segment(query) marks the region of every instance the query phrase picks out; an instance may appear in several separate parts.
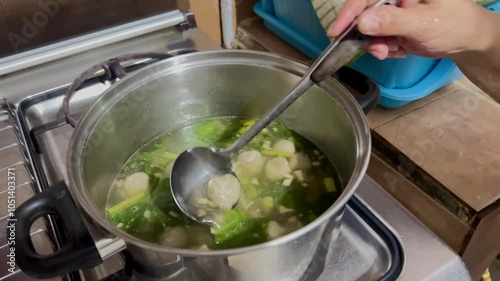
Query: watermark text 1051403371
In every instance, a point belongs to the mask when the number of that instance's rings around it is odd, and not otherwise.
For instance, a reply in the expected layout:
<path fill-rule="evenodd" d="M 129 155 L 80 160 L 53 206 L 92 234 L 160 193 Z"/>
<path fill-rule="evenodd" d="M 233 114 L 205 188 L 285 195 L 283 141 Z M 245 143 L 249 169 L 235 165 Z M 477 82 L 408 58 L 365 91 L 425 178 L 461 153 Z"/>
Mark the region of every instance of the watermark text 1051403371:
<path fill-rule="evenodd" d="M 8 272 L 14 273 L 16 268 L 15 245 L 15 228 L 16 218 L 14 217 L 14 213 L 16 206 L 15 192 L 16 182 L 16 173 L 15 168 L 7 168 L 7 185 L 8 189 L 7 203 L 9 217 L 7 220 L 8 244 L 8 248 L 9 248 L 7 256 Z"/>

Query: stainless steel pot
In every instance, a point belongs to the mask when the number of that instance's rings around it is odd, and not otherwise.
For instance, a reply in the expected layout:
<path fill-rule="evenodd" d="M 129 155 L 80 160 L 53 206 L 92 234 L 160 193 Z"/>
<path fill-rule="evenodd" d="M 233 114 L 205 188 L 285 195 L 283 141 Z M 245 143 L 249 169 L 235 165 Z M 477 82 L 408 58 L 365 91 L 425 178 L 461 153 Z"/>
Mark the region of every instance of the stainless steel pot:
<path fill-rule="evenodd" d="M 125 247 L 137 262 L 152 269 L 162 268 L 163 274 L 173 276 L 181 271 L 190 271 L 192 280 L 306 280 L 320 270 L 326 258 L 324 251 L 338 233 L 344 208 L 364 175 L 369 161 L 371 140 L 369 128 L 363 111 L 352 94 L 335 79 L 328 79 L 319 86 L 314 86 L 281 115 L 280 119 L 289 127 L 311 140 L 334 162 L 343 180 L 343 191 L 340 197 L 324 214 L 308 225 L 288 235 L 256 246 L 208 252 L 170 248 L 142 241 L 122 231 L 105 218 L 105 204 L 111 183 L 128 158 L 143 145 L 158 135 L 199 119 L 220 116 L 258 117 L 287 93 L 307 70 L 307 65 L 273 54 L 260 52 L 223 50 L 186 54 L 160 61 L 125 77 L 100 96 L 78 123 L 71 140 L 68 155 L 68 190 L 63 182 L 35 196 L 17 209 L 16 214 L 18 221 L 16 229 L 17 260 L 20 268 L 32 277 L 51 277 L 75 270 L 94 266 Z M 63 220 L 68 238 L 65 248 L 48 257 L 37 255 L 28 237 L 31 223 L 37 218 L 48 213 L 55 213 Z M 93 241 L 84 224 L 91 225 L 108 236 L 107 240 Z M 347 80 L 352 79 L 351 75 L 342 70 Z"/>

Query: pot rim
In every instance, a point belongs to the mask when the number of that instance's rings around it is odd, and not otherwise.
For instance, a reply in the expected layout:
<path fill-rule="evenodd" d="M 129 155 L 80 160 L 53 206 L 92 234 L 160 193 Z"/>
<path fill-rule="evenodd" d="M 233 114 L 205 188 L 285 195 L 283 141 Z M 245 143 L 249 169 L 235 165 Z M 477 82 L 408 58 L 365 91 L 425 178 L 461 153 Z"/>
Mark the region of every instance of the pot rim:
<path fill-rule="evenodd" d="M 295 231 L 270 241 L 250 246 L 220 250 L 205 251 L 167 247 L 144 241 L 129 234 L 115 226 L 103 216 L 91 198 L 82 177 L 83 155 L 90 136 L 104 114 L 108 110 L 122 98 L 145 83 L 172 72 L 189 69 L 189 67 L 182 68 L 182 63 L 192 58 L 203 57 L 192 62 L 196 66 L 205 65 L 199 63 L 213 60 L 213 55 L 220 60 L 228 59 L 233 63 L 240 59 L 247 63 L 262 67 L 269 67 L 288 72 L 298 76 L 305 74 L 308 69 L 308 65 L 292 58 L 268 52 L 243 50 L 213 50 L 209 51 L 199 51 L 181 55 L 156 62 L 126 76 L 105 91 L 92 103 L 78 123 L 71 137 L 67 154 L 67 160 L 69 188 L 77 204 L 86 214 L 85 218 L 90 217 L 96 223 L 112 235 L 123 240 L 127 243 L 145 249 L 167 254 L 173 254 L 187 256 L 229 256 L 251 252 L 288 243 L 320 226 L 336 214 L 341 214 L 347 203 L 354 194 L 366 172 L 369 162 L 371 150 L 371 135 L 366 116 L 361 108 L 349 91 L 340 83 L 331 77 L 317 85 L 334 99 L 342 102 L 343 107 L 350 120 L 355 132 L 357 151 L 356 161 L 351 177 L 339 197 L 328 209 L 312 222 Z M 346 94 L 333 96 L 331 89 L 341 87 Z M 157 77 L 144 75 L 158 67 L 162 68 Z M 100 101 L 105 101 L 107 107 L 105 112 Z M 97 116 L 90 113 L 96 110 L 101 113 Z"/>

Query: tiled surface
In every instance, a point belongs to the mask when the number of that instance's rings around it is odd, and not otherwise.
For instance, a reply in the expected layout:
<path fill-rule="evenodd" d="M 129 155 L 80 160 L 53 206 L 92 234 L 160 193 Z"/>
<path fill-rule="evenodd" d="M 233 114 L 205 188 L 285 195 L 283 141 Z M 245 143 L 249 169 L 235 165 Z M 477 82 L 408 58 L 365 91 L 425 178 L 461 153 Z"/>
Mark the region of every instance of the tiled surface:
<path fill-rule="evenodd" d="M 477 276 L 477 281 L 482 276 L 486 269 L 491 265 L 492 261 L 496 258 L 500 251 L 500 241 L 499 237 L 500 231 L 500 208 L 491 211 L 488 215 L 481 219 L 475 228 L 474 234 L 468 242 L 467 246 L 461 256 L 465 264 L 469 264 L 469 270 L 472 276 Z"/>
<path fill-rule="evenodd" d="M 454 83 L 440 89 L 429 95 L 421 99 L 414 101 L 403 107 L 395 109 L 387 109 L 379 106 L 375 108 L 367 114 L 368 121 L 371 128 L 376 128 L 397 118 L 407 114 L 436 100 L 441 98 L 447 94 L 451 93 L 460 89 L 464 87 L 456 83 Z"/>
<path fill-rule="evenodd" d="M 406 208 L 410 211 L 449 246 L 456 252 L 459 252 L 466 236 L 470 230 L 468 226 L 445 208 L 422 191 L 411 182 L 377 156 L 372 153 L 370 163 L 367 173 L 371 177 L 380 185 L 384 188 Z"/>
<path fill-rule="evenodd" d="M 500 108 L 481 94 L 463 88 L 450 93 L 439 99 L 374 129 L 393 145 L 445 186 L 473 209 L 479 211 L 500 198 L 500 189 L 498 184 L 500 180 L 500 129 L 499 123 L 500 117 Z"/>

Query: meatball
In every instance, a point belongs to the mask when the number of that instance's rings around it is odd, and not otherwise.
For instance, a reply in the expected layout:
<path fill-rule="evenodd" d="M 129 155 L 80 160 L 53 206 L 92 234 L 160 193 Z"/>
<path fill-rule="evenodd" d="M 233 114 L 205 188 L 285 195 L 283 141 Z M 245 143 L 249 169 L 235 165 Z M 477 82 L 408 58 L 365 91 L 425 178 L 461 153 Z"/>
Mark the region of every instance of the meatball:
<path fill-rule="evenodd" d="M 265 173 L 268 178 L 272 180 L 279 180 L 284 179 L 286 175 L 291 173 L 291 171 L 292 171 L 288 162 L 284 157 L 275 157 L 267 162 L 265 166 Z"/>
<path fill-rule="evenodd" d="M 280 139 L 274 144 L 273 149 L 284 152 L 293 153 L 291 154 L 295 153 L 295 147 L 293 143 L 293 142 L 284 139 Z"/>
<path fill-rule="evenodd" d="M 125 179 L 124 186 L 123 186 L 125 190 L 131 193 L 135 193 L 145 191 L 148 189 L 149 181 L 149 176 L 145 173 L 141 172 L 137 172 L 135 173 L 130 175 Z"/>
<path fill-rule="evenodd" d="M 207 194 L 210 199 L 217 204 L 218 207 L 222 209 L 231 209 L 238 201 L 240 197 L 240 193 L 241 189 L 240 184 L 237 178 L 231 174 L 224 174 L 226 175 L 216 177 L 210 180 L 208 184 L 207 190 Z"/>
<path fill-rule="evenodd" d="M 186 246 L 187 238 L 188 237 L 186 231 L 183 227 L 169 227 L 164 230 L 164 231 L 159 237 L 158 242 L 162 245 L 170 247 L 179 248 L 185 247 Z"/>
<path fill-rule="evenodd" d="M 281 226 L 276 222 L 274 221 L 270 221 L 267 226 L 267 231 L 270 239 L 275 239 L 282 236 L 286 234 L 286 229 Z"/>
<path fill-rule="evenodd" d="M 310 169 L 312 165 L 311 162 L 311 161 L 308 157 L 301 153 L 295 153 L 290 159 L 289 163 L 292 170 L 304 170 L 306 171 Z"/>
<path fill-rule="evenodd" d="M 264 165 L 265 161 L 265 157 L 262 156 L 261 153 L 255 150 L 248 150 L 250 151 L 245 151 L 239 154 L 237 160 L 236 164 L 238 173 L 242 175 L 251 177 L 256 175 L 262 172 Z"/>

